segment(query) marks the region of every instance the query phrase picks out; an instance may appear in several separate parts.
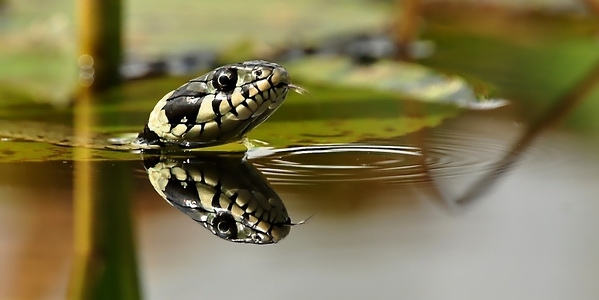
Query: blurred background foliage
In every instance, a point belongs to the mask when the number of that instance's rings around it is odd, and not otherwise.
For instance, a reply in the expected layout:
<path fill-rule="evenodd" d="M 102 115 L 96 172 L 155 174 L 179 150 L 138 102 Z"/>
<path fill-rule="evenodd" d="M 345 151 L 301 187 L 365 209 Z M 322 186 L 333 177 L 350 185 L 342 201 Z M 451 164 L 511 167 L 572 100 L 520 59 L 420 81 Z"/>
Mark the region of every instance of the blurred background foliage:
<path fill-rule="evenodd" d="M 98 111 L 136 111 L 140 116 L 132 118 L 136 122 L 143 122 L 146 112 L 162 94 L 215 65 L 253 58 L 277 59 L 297 48 L 306 51 L 341 45 L 347 37 L 380 35 L 393 36 L 409 1 L 356 0 L 352 1 L 231 1 L 223 2 L 174 0 L 166 1 L 122 1 L 123 11 L 124 69 L 129 72 L 155 65 L 171 65 L 164 75 L 170 75 L 171 79 L 128 82 L 123 89 L 127 99 L 125 103 L 104 105 Z M 479 90 L 517 101 L 522 117 L 529 119 L 557 100 L 599 60 L 599 26 L 595 0 L 568 1 L 564 0 L 515 1 L 509 0 L 455 1 L 417 1 L 415 40 L 428 42 L 426 53 L 414 61 L 442 73 L 462 75 Z M 48 119 L 61 115 L 64 123 L 68 124 L 69 107 L 77 81 L 76 55 L 77 51 L 75 7 L 73 1 L 3 0 L 0 5 L 0 103 L 5 109 L 2 117 Z M 568 119 L 568 124 L 579 130 L 597 130 L 599 125 L 594 117 L 597 113 L 599 92 L 595 90 Z M 195 58 L 194 68 L 172 68 L 176 61 Z M 313 90 L 313 83 L 301 76 L 298 81 Z M 328 84 L 335 99 L 335 85 Z M 48 115 L 47 106 L 56 108 Z M 328 95 L 326 83 L 322 95 Z M 319 91 L 316 98 L 324 98 Z"/>

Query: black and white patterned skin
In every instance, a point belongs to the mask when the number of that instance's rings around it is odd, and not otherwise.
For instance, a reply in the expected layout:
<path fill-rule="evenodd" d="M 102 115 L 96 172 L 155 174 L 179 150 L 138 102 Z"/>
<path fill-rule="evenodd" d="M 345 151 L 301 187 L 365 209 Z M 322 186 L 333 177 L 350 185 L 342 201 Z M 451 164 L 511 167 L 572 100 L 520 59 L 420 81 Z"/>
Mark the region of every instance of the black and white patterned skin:
<path fill-rule="evenodd" d="M 267 244 L 276 243 L 289 234 L 292 224 L 284 204 L 262 175 L 240 155 L 221 155 L 198 155 L 191 158 L 169 158 L 154 156 L 144 156 L 144 163 L 151 183 L 158 194 L 179 210 L 203 226 L 215 235 L 225 240 L 234 242 L 258 244 Z"/>
<path fill-rule="evenodd" d="M 289 73 L 281 66 L 275 63 L 259 60 L 255 60 L 235 64 L 225 65 L 199 77 L 191 80 L 177 89 L 165 95 L 156 105 L 152 111 L 143 132 L 139 134 L 140 143 L 152 145 L 167 145 L 172 144 L 188 148 L 213 146 L 241 140 L 249 131 L 262 123 L 277 110 L 287 96 L 290 83 Z"/>

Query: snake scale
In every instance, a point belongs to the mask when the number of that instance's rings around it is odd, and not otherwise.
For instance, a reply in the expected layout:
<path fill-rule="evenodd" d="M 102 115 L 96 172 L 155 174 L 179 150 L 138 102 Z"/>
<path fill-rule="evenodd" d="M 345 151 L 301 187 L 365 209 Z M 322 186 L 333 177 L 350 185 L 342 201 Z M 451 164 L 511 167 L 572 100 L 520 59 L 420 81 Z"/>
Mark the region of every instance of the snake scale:
<path fill-rule="evenodd" d="M 184 147 L 194 148 L 224 144 L 243 138 L 249 131 L 262 123 L 277 110 L 287 96 L 290 85 L 290 75 L 284 68 L 277 64 L 265 61 L 249 61 L 244 63 L 227 65 L 192 80 L 175 90 L 165 95 L 156 105 L 150 114 L 149 121 L 139 136 L 141 144 L 156 145 L 174 144 Z"/>

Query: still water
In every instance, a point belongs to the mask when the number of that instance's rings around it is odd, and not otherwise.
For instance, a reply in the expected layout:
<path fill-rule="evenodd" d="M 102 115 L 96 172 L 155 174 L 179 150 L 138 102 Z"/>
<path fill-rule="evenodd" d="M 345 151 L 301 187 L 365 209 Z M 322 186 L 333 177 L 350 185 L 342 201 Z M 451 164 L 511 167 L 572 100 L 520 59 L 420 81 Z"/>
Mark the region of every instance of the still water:
<path fill-rule="evenodd" d="M 245 299 L 328 299 L 332 298 L 427 299 L 591 299 L 599 293 L 595 278 L 599 277 L 598 195 L 599 155 L 596 150 L 596 136 L 577 136 L 559 128 L 545 132 L 522 155 L 483 195 L 466 205 L 456 204 L 457 200 L 503 156 L 524 128 L 507 108 L 491 112 L 468 112 L 437 127 L 391 140 L 372 140 L 354 144 L 304 145 L 249 152 L 246 171 L 226 170 L 248 187 L 258 188 L 268 198 L 280 200 L 291 221 L 282 217 L 281 222 L 304 224 L 285 226 L 288 230 L 275 245 L 242 244 L 225 241 L 204 228 L 193 213 L 187 215 L 164 200 L 148 178 L 147 168 L 157 162 L 144 164 L 139 158 L 126 161 L 104 161 L 92 163 L 94 176 L 124 179 L 126 197 L 132 201 L 133 229 L 142 293 L 146 299 L 221 299 L 241 297 Z M 65 295 L 73 262 L 73 161 L 53 161 L 49 162 L 2 163 L 0 178 L 0 266 L 0 299 L 60 299 Z M 224 171 L 200 171 L 205 176 L 227 177 Z M 95 187 L 110 195 L 115 188 L 109 184 Z M 270 186 L 260 183 L 261 178 L 268 180 Z"/>

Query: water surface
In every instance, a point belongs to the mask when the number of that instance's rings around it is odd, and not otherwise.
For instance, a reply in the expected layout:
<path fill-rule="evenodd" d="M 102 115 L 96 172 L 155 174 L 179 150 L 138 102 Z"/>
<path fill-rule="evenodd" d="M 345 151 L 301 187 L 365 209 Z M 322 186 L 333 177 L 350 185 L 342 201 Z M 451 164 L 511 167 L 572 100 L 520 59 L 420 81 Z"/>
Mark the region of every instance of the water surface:
<path fill-rule="evenodd" d="M 466 208 L 451 204 L 504 153 L 522 127 L 509 113 L 499 111 L 494 113 L 468 113 L 437 128 L 424 130 L 402 138 L 341 145 L 308 145 L 271 150 L 269 155 L 250 158 L 249 162 L 265 176 L 284 203 L 293 221 L 310 218 L 306 223 L 292 228 L 288 236 L 277 244 L 268 246 L 240 245 L 219 239 L 164 201 L 152 188 L 140 160 L 96 162 L 96 176 L 122 176 L 128 179 L 133 202 L 134 230 L 144 294 L 148 299 L 212 297 L 217 298 L 243 297 L 247 299 L 272 298 L 313 298 L 344 297 L 349 299 L 376 298 L 479 298 L 491 294 L 496 298 L 560 299 L 574 295 L 578 298 L 590 298 L 599 292 L 592 279 L 597 277 L 597 255 L 599 237 L 596 233 L 599 189 L 593 180 L 599 175 L 599 157 L 586 140 L 559 130 L 550 131 L 529 149 L 521 160 L 483 196 Z M 1 234 L 4 245 L 0 262 L 4 267 L 0 274 L 3 294 L 35 298 L 61 298 L 65 291 L 72 261 L 72 161 L 54 161 L 37 163 L 2 163 Z M 123 174 L 110 174 L 117 170 Z"/>

